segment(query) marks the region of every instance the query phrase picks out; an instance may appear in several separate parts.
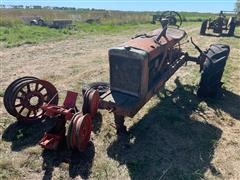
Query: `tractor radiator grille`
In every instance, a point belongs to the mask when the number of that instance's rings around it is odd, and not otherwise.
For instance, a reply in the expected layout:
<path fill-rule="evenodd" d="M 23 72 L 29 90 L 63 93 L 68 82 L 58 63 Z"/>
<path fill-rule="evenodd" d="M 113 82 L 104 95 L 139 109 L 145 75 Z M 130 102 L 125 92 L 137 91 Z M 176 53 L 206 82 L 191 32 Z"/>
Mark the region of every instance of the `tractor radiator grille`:
<path fill-rule="evenodd" d="M 111 90 L 114 90 L 129 94 L 136 96 L 140 96 L 139 95 L 140 86 L 142 85 L 141 81 L 141 77 L 143 73 L 143 68 L 140 61 L 136 59 L 118 56 L 111 55 L 109 59 L 110 59 L 110 85 Z"/>

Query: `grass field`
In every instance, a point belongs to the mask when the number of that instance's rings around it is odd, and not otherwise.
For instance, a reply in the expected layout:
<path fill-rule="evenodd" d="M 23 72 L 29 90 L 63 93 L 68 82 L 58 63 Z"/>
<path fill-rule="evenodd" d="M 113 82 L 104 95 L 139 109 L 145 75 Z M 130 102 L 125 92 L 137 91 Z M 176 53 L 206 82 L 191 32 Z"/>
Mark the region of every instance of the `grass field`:
<path fill-rule="evenodd" d="M 47 41 L 52 40 L 59 40 L 67 37 L 74 34 L 82 35 L 81 32 L 96 33 L 105 33 L 118 32 L 123 30 L 127 28 L 134 28 L 133 24 L 134 25 L 143 24 L 149 24 L 152 20 L 152 15 L 158 13 L 150 12 L 127 12 L 115 11 L 93 10 L 78 10 L 74 11 L 64 10 L 55 10 L 19 9 L 1 9 L 0 14 L 0 47 L 10 47 L 19 46 L 23 44 L 35 44 L 39 42 Z M 74 27 L 69 29 L 68 28 L 60 30 L 56 29 L 50 29 L 46 27 L 39 27 L 26 25 L 23 20 L 27 17 L 32 17 L 37 15 L 48 21 L 55 19 L 72 19 L 74 22 Z M 187 21 L 191 22 L 198 21 L 212 17 L 214 17 L 214 14 L 206 13 L 196 13 L 182 12 L 181 14 L 185 22 Z M 89 24 L 84 22 L 89 19 L 100 19 L 99 23 Z"/>
<path fill-rule="evenodd" d="M 138 23 L 116 24 L 104 23 L 91 25 L 79 22 L 75 30 L 62 30 L 48 29 L 44 27 L 31 27 L 20 24 L 16 26 L 0 27 L 0 38 L 6 37 L 1 48 L 0 95 L 0 179 L 109 179 L 239 179 L 240 157 L 240 116 L 239 112 L 240 100 L 240 66 L 239 61 L 240 47 L 239 40 L 240 28 L 237 28 L 236 37 L 199 36 L 200 22 L 185 22 L 182 27 L 202 49 L 207 49 L 211 43 L 225 43 L 231 45 L 231 51 L 223 77 L 224 86 L 223 97 L 218 99 L 202 100 L 196 96 L 196 91 L 199 80 L 199 66 L 192 63 L 182 67 L 168 82 L 163 90 L 151 99 L 139 112 L 133 119 L 127 118 L 126 123 L 129 132 L 128 136 L 117 137 L 115 130 L 112 126 L 113 122 L 113 115 L 105 111 L 100 111 L 94 121 L 94 125 L 90 143 L 86 152 L 82 153 L 67 150 L 63 142 L 62 150 L 54 151 L 47 151 L 36 145 L 44 132 L 53 126 L 53 119 L 29 126 L 25 126 L 17 123 L 15 118 L 9 115 L 3 107 L 3 95 L 8 84 L 18 77 L 29 75 L 49 80 L 61 91 L 60 96 L 63 98 L 67 89 L 79 92 L 84 83 L 109 80 L 109 70 L 107 49 L 127 41 L 136 34 L 156 29 L 160 26 L 147 23 Z M 198 54 L 191 44 L 187 43 L 181 47 L 191 54 Z M 82 104 L 81 95 L 76 103 L 80 108 Z M 23 36 L 22 40 L 15 38 L 14 34 Z M 35 44 L 23 42 L 33 39 Z M 22 29 L 25 32 L 19 33 Z"/>

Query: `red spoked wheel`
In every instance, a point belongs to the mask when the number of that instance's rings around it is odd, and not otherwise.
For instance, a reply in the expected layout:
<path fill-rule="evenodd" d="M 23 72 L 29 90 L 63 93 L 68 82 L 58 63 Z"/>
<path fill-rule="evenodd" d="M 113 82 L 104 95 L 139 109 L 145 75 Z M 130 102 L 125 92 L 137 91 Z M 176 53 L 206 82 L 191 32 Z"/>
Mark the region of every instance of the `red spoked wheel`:
<path fill-rule="evenodd" d="M 83 151 L 85 150 L 90 139 L 91 132 L 92 128 L 92 118 L 90 114 L 87 114 L 83 115 L 80 113 L 76 113 L 72 119 L 72 120 L 69 126 L 67 137 L 67 144 L 70 149 L 76 149 L 79 151 Z"/>
<path fill-rule="evenodd" d="M 14 92 L 13 89 L 21 83 L 30 81 L 35 80 L 39 79 L 38 78 L 30 76 L 24 76 L 26 77 L 22 77 L 17 79 L 10 84 L 5 91 L 3 99 L 4 104 L 5 108 L 9 114 L 13 115 L 14 117 L 14 113 L 11 110 L 11 104 L 9 102 L 11 101 L 11 97 L 12 97 Z"/>
<path fill-rule="evenodd" d="M 88 89 L 84 95 L 84 101 L 82 109 L 83 114 L 87 114 L 88 113 L 90 114 L 92 118 L 95 117 L 96 114 L 98 109 L 100 97 L 99 94 L 100 93 L 96 90 L 89 89 L 89 91 Z"/>
<path fill-rule="evenodd" d="M 11 97 L 9 96 L 6 101 L 8 109 L 11 113 L 10 114 L 14 116 L 20 121 L 24 122 L 25 123 L 33 123 L 38 121 L 42 119 L 44 112 L 41 108 L 44 102 L 45 103 L 49 103 L 55 105 L 57 105 L 58 101 L 58 94 L 56 89 L 50 82 L 43 80 L 28 80 L 30 79 L 22 81 L 21 82 L 15 85 L 12 89 Z"/>

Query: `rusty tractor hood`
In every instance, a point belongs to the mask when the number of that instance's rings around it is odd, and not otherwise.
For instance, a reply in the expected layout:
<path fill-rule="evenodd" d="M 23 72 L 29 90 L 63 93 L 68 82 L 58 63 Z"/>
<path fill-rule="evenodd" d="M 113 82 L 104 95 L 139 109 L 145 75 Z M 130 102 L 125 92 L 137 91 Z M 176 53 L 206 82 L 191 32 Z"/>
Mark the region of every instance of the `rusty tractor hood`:
<path fill-rule="evenodd" d="M 143 34 L 138 36 L 123 44 L 124 47 L 131 48 L 140 49 L 148 53 L 151 59 L 156 57 L 157 56 L 169 47 L 173 47 L 175 45 L 180 41 L 186 36 L 186 32 L 180 29 L 174 28 L 167 28 L 166 32 L 163 36 L 162 35 L 158 41 L 157 40 L 158 36 L 160 35 L 163 30 L 161 29 L 157 29 L 147 34 Z"/>

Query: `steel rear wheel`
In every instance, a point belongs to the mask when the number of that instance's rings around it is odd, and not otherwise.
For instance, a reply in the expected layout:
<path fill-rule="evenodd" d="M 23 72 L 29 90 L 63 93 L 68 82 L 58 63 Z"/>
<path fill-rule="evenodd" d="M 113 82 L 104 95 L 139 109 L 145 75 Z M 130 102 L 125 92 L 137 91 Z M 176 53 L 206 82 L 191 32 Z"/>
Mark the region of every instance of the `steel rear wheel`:
<path fill-rule="evenodd" d="M 5 91 L 3 99 L 4 104 L 5 108 L 9 114 L 14 115 L 14 114 L 11 110 L 11 106 L 9 102 L 11 101 L 12 94 L 14 93 L 13 90 L 13 89 L 21 83 L 25 81 L 32 80 L 37 80 L 38 78 L 30 76 L 24 76 L 26 77 L 19 78 L 14 81 L 9 85 Z"/>
<path fill-rule="evenodd" d="M 30 79 L 26 78 L 25 80 L 19 81 L 13 85 L 10 89 L 12 91 L 8 91 L 6 95 L 6 108 L 10 113 L 12 115 L 18 119 L 20 121 L 26 123 L 33 123 L 42 120 L 44 112 L 41 108 L 41 106 L 45 103 L 50 103 L 54 105 L 57 105 L 58 101 L 58 96 L 56 88 L 49 82 L 47 81 L 35 79 Z"/>

